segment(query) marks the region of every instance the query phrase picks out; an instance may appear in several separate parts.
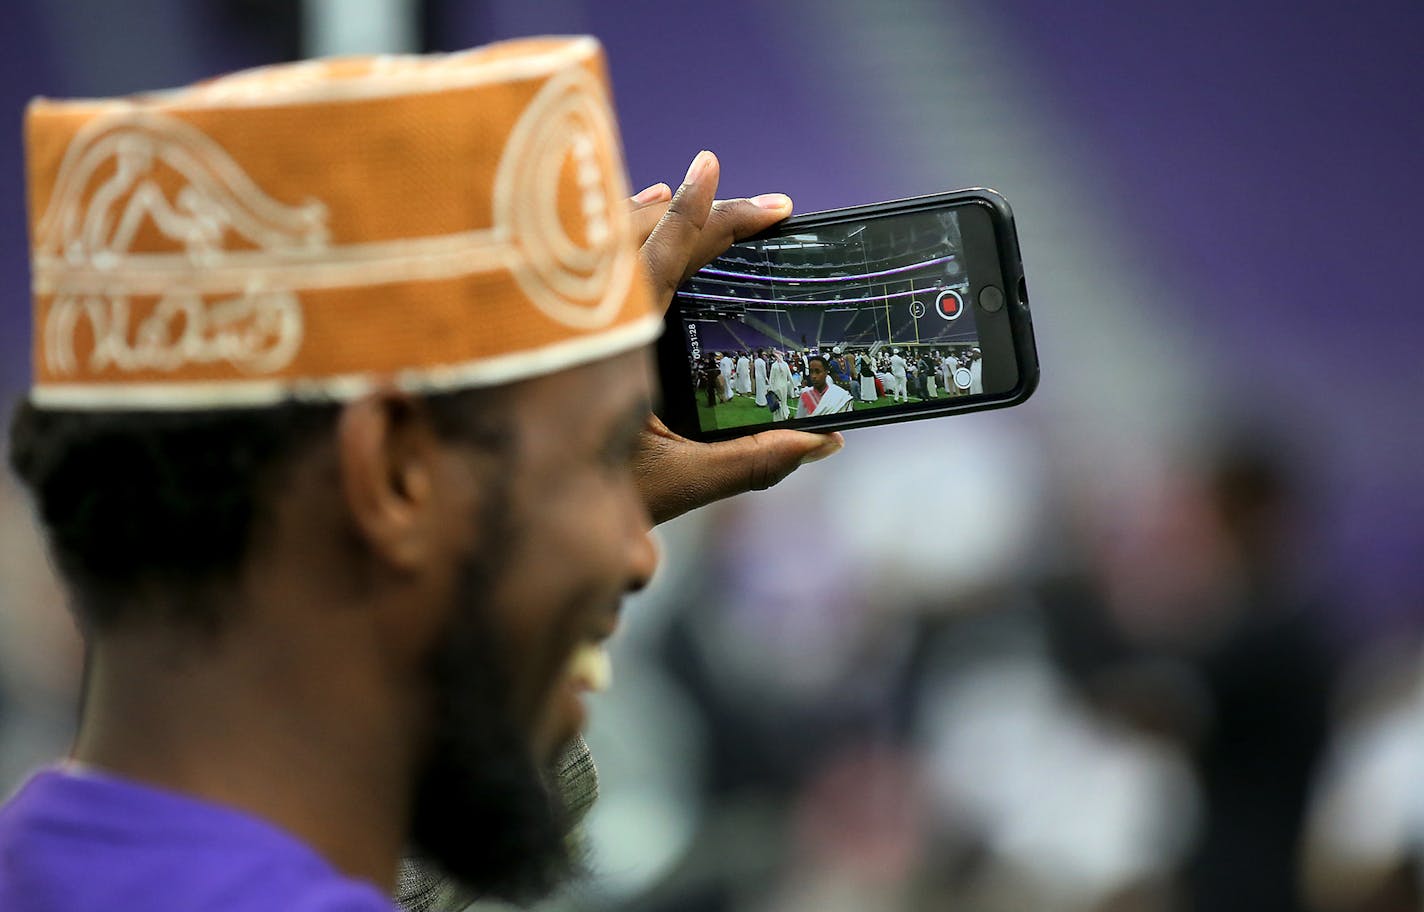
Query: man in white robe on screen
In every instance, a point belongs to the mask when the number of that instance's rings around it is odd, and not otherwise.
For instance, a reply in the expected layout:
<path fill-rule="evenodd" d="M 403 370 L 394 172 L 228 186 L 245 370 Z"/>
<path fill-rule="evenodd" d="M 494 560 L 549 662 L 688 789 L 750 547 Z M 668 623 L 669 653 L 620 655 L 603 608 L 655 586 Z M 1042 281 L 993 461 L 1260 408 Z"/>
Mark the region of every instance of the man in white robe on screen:
<path fill-rule="evenodd" d="M 969 368 L 971 376 L 969 394 L 982 394 L 984 391 L 982 377 L 982 352 L 976 347 L 971 350 Z"/>
<path fill-rule="evenodd" d="M 829 367 L 826 357 L 820 355 L 812 355 L 809 361 L 807 373 L 810 385 L 800 392 L 796 417 L 800 418 L 833 414 L 852 411 L 853 407 L 853 400 L 849 393 L 828 379 Z"/>
<path fill-rule="evenodd" d="M 905 359 L 900 354 L 899 349 L 894 349 L 890 361 L 890 372 L 892 376 L 894 387 L 894 396 L 897 401 L 906 401 L 908 397 L 907 366 Z"/>
<path fill-rule="evenodd" d="M 791 373 L 782 353 L 777 350 L 770 368 L 769 379 L 769 387 L 779 400 L 780 406 L 773 415 L 773 420 L 778 421 L 788 420 L 789 415 L 789 404 L 794 394 Z"/>
<path fill-rule="evenodd" d="M 768 387 L 768 369 L 764 351 L 758 349 L 754 363 L 754 386 L 755 404 L 760 407 L 765 407 L 767 403 L 766 394 Z"/>
<path fill-rule="evenodd" d="M 733 395 L 733 374 L 734 366 L 731 357 L 725 353 L 718 353 L 718 367 L 722 380 L 722 384 L 719 393 L 722 401 L 730 400 Z"/>
<path fill-rule="evenodd" d="M 736 371 L 736 392 L 741 395 L 750 394 L 752 390 L 750 375 L 750 361 L 745 351 L 738 356 Z"/>

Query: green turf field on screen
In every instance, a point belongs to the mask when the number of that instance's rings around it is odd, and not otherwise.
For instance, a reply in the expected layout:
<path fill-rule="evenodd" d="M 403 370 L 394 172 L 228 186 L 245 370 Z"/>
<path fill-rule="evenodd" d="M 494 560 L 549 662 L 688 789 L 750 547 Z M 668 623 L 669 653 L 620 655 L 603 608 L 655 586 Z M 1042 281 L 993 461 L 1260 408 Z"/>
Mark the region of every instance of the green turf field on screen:
<path fill-rule="evenodd" d="M 705 392 L 699 395 L 698 410 L 700 425 L 703 430 L 710 430 L 766 423 L 770 418 L 769 408 L 763 406 L 757 406 L 751 396 L 737 396 L 710 409 L 706 404 Z M 897 404 L 893 398 L 882 396 L 875 403 L 854 402 L 853 410 L 858 411 L 886 407 Z M 794 399 L 790 405 L 790 411 L 793 418 L 796 403 Z M 911 397 L 910 402 L 921 402 L 919 398 Z M 938 399 L 945 396 L 944 391 L 939 391 Z M 776 422 L 778 426 L 787 422 Z"/>

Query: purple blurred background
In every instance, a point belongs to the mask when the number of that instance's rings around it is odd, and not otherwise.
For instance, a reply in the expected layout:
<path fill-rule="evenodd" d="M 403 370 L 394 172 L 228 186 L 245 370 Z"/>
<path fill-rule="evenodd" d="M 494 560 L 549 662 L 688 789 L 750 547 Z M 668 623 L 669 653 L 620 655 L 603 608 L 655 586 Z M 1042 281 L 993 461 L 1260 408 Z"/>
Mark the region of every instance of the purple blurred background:
<path fill-rule="evenodd" d="M 1424 426 L 1417 399 L 1424 390 L 1424 313 L 1412 306 L 1407 276 L 1424 236 L 1424 6 L 1416 2 L 1179 4 L 802 0 L 700 4 L 645 0 L 441 0 L 302 4 L 267 0 L 11 0 L 0 39 L 0 385 L 6 401 L 23 392 L 29 368 L 29 313 L 20 117 L 29 96 L 107 94 L 158 88 L 327 47 L 360 48 L 360 35 L 322 44 L 316 8 L 350 18 L 403 9 L 406 32 L 375 31 L 376 50 L 449 50 L 529 33 L 593 32 L 608 48 L 633 186 L 677 181 L 699 148 L 716 150 L 723 164 L 723 196 L 787 191 L 802 212 L 969 186 L 995 186 L 1015 205 L 1044 373 L 1039 394 L 1016 412 L 851 434 L 846 454 L 748 505 L 748 498 L 668 530 L 669 563 L 690 562 L 649 596 L 648 617 L 675 617 L 709 573 L 713 590 L 773 601 L 788 590 L 803 599 L 814 583 L 724 543 L 754 539 L 816 499 L 901 517 L 883 536 L 941 536 L 958 555 L 947 568 L 885 557 L 885 547 L 849 548 L 837 591 L 857 591 L 862 579 L 891 580 L 892 594 L 870 589 L 867 598 L 922 609 L 937 584 L 969 603 L 1070 569 L 1111 594 L 1120 628 L 1141 631 L 1154 592 L 1197 604 L 1192 572 L 1247 539 L 1234 539 L 1223 454 L 1246 454 L 1283 485 L 1280 539 L 1290 554 L 1282 582 L 1355 668 L 1317 702 L 1338 704 L 1356 676 L 1374 680 L 1414 659 L 1379 659 L 1381 643 L 1414 642 L 1424 617 Z M 63 735 L 65 713 L 34 707 L 61 687 L 17 673 L 31 631 L 38 584 L 0 577 L 0 662 L 10 666 L 10 702 L 48 720 L 31 727 L 6 776 Z M 1213 774 L 1187 737 L 1178 744 L 1196 787 L 1197 842 L 1213 840 Z M 704 908 L 834 908 L 837 901 L 810 898 L 791 875 L 747 904 L 707 901 Z M 1204 909 L 1200 856 L 1163 850 L 1148 882 L 1185 876 Z M 656 907 L 658 876 L 610 878 L 599 895 Z M 27 535 L 18 502 L 0 488 L 0 545 Z M 628 649 L 677 652 L 674 620 Z M 899 762 L 873 750 L 847 767 L 870 776 Z M 708 836 L 694 825 L 687 854 L 667 863 L 675 872 Z M 1268 678 L 1269 641 L 1245 676 Z M 1321 887 L 1317 908 L 1353 907 Z M 906 476 L 904 487 L 885 484 L 885 472 Z M 704 740 L 720 722 L 703 712 Z M 794 654 L 814 665 L 815 643 Z"/>

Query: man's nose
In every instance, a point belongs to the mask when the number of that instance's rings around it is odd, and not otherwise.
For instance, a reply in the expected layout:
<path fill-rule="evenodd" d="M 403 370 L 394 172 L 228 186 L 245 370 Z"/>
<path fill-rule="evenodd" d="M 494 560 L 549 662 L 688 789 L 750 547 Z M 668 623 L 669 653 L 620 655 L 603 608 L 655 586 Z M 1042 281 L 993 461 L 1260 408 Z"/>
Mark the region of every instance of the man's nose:
<path fill-rule="evenodd" d="M 635 535 L 631 543 L 629 586 L 629 591 L 640 591 L 648 585 L 656 570 L 659 560 L 659 549 L 650 529 L 643 525 Z"/>

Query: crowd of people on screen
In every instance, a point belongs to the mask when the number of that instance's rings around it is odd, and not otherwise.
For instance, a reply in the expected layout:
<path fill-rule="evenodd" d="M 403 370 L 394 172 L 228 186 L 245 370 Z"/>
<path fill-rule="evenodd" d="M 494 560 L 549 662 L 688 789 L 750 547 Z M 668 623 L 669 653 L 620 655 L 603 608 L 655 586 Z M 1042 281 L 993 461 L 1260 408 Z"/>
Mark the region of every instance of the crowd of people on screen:
<path fill-rule="evenodd" d="M 769 410 L 773 421 L 850 410 L 887 399 L 897 402 L 914 402 L 983 393 L 982 354 L 977 346 L 938 348 L 879 346 L 873 349 L 852 350 L 836 345 L 825 351 L 813 349 L 803 351 L 766 348 L 716 351 L 693 361 L 694 383 L 710 409 L 744 397 Z M 826 395 L 832 385 L 841 392 Z"/>

